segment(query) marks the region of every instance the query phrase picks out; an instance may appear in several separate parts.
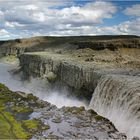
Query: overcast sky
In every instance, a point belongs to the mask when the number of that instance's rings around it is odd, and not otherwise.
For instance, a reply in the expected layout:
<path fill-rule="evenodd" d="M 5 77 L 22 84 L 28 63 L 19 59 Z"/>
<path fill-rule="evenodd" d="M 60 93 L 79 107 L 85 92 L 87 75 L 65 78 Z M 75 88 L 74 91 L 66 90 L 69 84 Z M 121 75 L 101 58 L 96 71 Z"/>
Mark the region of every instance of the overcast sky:
<path fill-rule="evenodd" d="M 126 0 L 120 1 L 111 1 L 103 0 L 105 1 L 96 0 L 98 1 L 92 0 L 0 0 L 0 40 L 19 38 L 25 38 L 33 36 L 49 35 L 53 36 L 84 35 L 95 35 L 112 34 L 110 35 L 119 34 L 125 34 L 140 35 L 140 0 L 136 1 L 124 1 Z"/>

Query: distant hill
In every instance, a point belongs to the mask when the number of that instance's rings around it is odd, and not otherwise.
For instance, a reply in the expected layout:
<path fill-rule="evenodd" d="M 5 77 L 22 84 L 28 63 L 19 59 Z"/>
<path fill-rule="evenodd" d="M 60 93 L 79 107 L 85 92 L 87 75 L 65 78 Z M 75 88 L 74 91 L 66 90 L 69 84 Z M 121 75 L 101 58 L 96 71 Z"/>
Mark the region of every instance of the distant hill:
<path fill-rule="evenodd" d="M 43 51 L 44 51 L 49 48 L 51 49 L 56 48 L 61 48 L 66 50 L 69 49 L 75 49 L 88 48 L 100 50 L 107 48 L 107 49 L 114 50 L 120 47 L 131 48 L 140 48 L 140 38 L 139 36 L 129 35 L 102 35 L 100 36 L 75 36 L 57 37 L 44 36 L 40 37 L 34 37 L 26 39 L 19 39 L 4 41 L 0 41 L 0 56 L 3 55 L 16 54 L 20 54 L 24 52 Z"/>

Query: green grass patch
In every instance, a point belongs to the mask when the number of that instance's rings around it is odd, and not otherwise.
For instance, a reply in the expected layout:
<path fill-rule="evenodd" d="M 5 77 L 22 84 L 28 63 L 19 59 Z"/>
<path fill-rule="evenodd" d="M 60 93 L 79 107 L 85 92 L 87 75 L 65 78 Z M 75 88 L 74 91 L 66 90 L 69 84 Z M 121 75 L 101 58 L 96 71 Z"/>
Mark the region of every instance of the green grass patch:
<path fill-rule="evenodd" d="M 8 138 L 13 139 L 27 139 L 31 138 L 31 134 L 30 134 L 24 130 L 21 126 L 21 123 L 16 121 L 12 115 L 11 113 L 7 112 L 2 112 L 1 110 L 0 115 L 0 127 L 1 125 L 0 130 L 0 139 L 10 139 Z"/>

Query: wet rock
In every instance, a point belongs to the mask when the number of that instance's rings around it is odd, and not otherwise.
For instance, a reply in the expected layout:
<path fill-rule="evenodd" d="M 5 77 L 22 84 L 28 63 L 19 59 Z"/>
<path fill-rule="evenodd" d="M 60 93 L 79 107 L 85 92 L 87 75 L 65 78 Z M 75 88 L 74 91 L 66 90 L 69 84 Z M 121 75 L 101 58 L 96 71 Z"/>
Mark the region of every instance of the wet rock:
<path fill-rule="evenodd" d="M 52 120 L 52 122 L 57 123 L 61 123 L 62 121 L 62 119 L 60 115 L 58 116 L 59 115 L 55 116 Z"/>
<path fill-rule="evenodd" d="M 52 134 L 49 135 L 45 138 L 50 139 L 62 139 L 62 137 Z"/>
<path fill-rule="evenodd" d="M 50 129 L 50 126 L 48 125 L 44 125 L 43 127 L 42 125 L 42 130 L 46 130 Z"/>
<path fill-rule="evenodd" d="M 138 137 L 133 137 L 132 140 L 140 140 L 140 138 Z"/>
<path fill-rule="evenodd" d="M 89 114 L 96 116 L 94 115 L 98 115 L 97 114 L 94 110 L 90 109 L 86 112 L 91 113 Z"/>
<path fill-rule="evenodd" d="M 27 96 L 27 100 L 28 98 L 31 102 L 31 100 L 35 101 L 39 98 L 37 97 L 32 94 L 28 94 Z"/>
<path fill-rule="evenodd" d="M 15 92 L 24 98 L 27 98 L 28 96 L 28 94 L 26 94 L 20 91 Z"/>
<path fill-rule="evenodd" d="M 57 77 L 57 75 L 55 73 L 51 72 L 50 72 L 45 76 L 49 82 L 53 82 L 56 81 Z"/>

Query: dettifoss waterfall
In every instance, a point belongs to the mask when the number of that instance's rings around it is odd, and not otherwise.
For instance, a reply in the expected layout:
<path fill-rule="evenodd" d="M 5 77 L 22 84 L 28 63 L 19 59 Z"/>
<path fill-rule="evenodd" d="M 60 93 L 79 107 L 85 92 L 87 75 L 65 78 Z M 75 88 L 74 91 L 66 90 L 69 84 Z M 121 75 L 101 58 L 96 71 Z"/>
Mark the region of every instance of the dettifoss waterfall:
<path fill-rule="evenodd" d="M 140 137 L 140 83 L 139 78 L 134 76 L 134 77 L 129 78 L 129 75 L 127 78 L 120 75 L 121 76 L 112 75 L 111 77 L 110 75 L 101 79 L 96 88 L 90 103 L 90 108 L 92 108 L 96 111 L 101 115 L 107 118 L 114 123 L 116 127 L 120 132 L 125 132 L 128 137 L 129 138 L 133 138 L 131 137 L 136 136 Z"/>
<path fill-rule="evenodd" d="M 136 136 L 140 137 L 140 84 L 139 77 L 135 76 L 131 77 L 127 76 L 115 75 L 107 75 L 109 76 L 102 77 L 97 86 L 93 94 L 89 107 L 90 108 L 94 109 L 99 114 L 107 118 L 111 121 L 112 121 L 115 126 L 119 131 L 124 133 L 130 138 L 134 136 Z M 0 64 L 0 83 L 2 83 L 9 87 L 11 90 L 16 91 L 22 91 L 28 93 L 32 93 L 42 99 L 50 102 L 58 107 L 67 106 L 85 106 L 87 105 L 83 102 L 85 101 L 80 101 L 76 99 L 67 97 L 63 94 L 61 94 L 57 91 L 53 91 L 50 93 L 45 89 L 46 85 L 45 81 L 41 81 L 38 79 L 33 79 L 29 82 L 30 81 L 22 81 L 19 74 L 14 76 L 8 72 L 12 70 L 14 66 L 9 65 L 1 63 Z M 66 92 L 68 91 L 63 91 Z"/>

